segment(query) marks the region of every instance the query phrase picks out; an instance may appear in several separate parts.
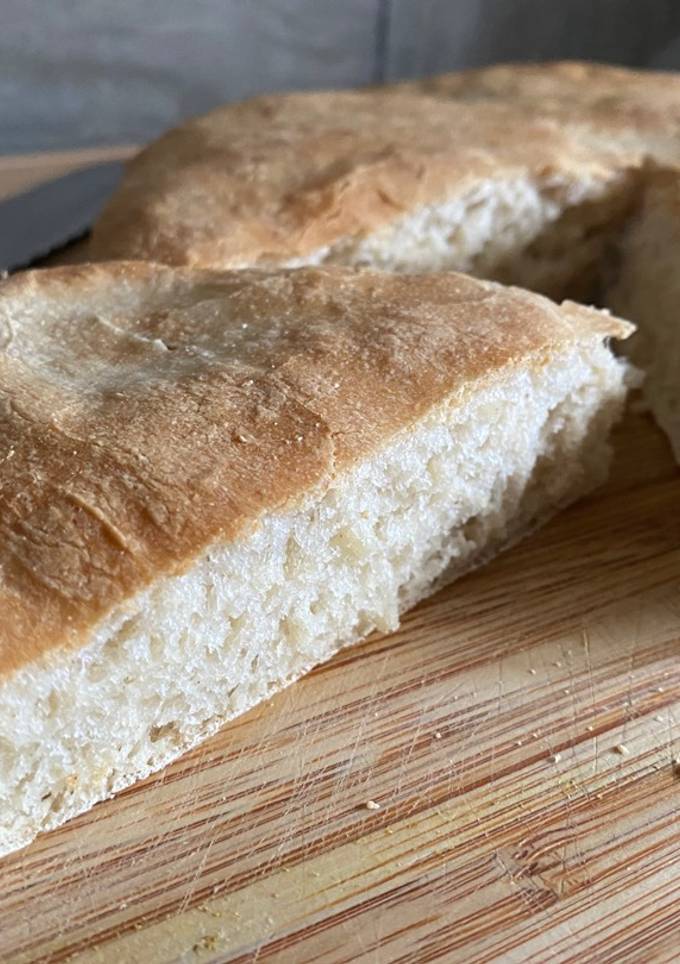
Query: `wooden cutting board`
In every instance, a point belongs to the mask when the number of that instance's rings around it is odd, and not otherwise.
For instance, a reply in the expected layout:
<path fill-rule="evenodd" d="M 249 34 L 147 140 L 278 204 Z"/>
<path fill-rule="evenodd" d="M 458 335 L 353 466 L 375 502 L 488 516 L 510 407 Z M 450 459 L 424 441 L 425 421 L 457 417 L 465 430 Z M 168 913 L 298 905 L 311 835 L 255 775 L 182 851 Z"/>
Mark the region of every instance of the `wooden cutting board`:
<path fill-rule="evenodd" d="M 493 564 L 426 602 L 405 618 L 402 631 L 345 651 L 329 664 L 233 724 L 176 764 L 0 863 L 0 959 L 4 962 L 195 962 L 496 961 L 677 961 L 680 932 L 680 762 L 680 633 L 680 475 L 659 432 L 646 416 L 632 414 L 618 433 L 613 482 Z M 40 177 L 82 159 L 76 156 L 31 162 Z M 5 161 L 9 178 L 30 165 Z"/>

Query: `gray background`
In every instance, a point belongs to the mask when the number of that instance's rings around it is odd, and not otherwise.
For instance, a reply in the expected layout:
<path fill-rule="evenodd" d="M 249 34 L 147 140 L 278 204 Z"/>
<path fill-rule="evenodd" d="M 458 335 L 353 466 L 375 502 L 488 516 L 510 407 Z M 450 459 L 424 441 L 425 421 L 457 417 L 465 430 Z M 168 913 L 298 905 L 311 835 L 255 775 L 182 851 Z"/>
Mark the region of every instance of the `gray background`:
<path fill-rule="evenodd" d="M 680 0 L 116 0 L 0 0 L 0 154 L 143 141 L 184 117 L 228 100 L 267 90 L 346 86 L 418 75 L 501 60 L 573 57 L 664 68 L 680 67 Z"/>

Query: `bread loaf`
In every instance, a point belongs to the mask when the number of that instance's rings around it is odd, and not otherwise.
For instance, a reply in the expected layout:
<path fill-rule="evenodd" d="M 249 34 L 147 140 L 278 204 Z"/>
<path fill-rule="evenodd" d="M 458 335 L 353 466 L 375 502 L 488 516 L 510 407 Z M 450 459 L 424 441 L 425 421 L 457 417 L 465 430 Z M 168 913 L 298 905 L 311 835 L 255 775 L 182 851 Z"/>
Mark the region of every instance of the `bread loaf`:
<path fill-rule="evenodd" d="M 612 288 L 607 273 L 612 251 L 628 244 L 629 228 L 655 179 L 648 174 L 650 162 L 666 168 L 671 180 L 680 162 L 680 76 L 591 64 L 561 63 L 498 66 L 361 91 L 268 96 L 221 108 L 165 134 L 131 162 L 121 188 L 94 229 L 90 252 L 93 258 L 140 257 L 181 264 L 227 267 L 321 264 L 363 265 L 396 271 L 459 270 L 563 298 L 606 304 Z M 662 342 L 674 357 L 680 349 L 680 326 L 656 314 L 656 297 L 645 284 L 613 308 L 629 312 L 641 329 L 665 327 Z M 669 399 L 663 360 L 647 365 L 650 397 Z M 660 423 L 669 430 L 668 404 Z M 648 227 L 644 243 L 653 246 Z"/>
<path fill-rule="evenodd" d="M 631 326 L 605 314 L 455 274 L 401 276 L 332 268 L 269 272 L 221 272 L 122 262 L 14 275 L 0 285 L 0 774 L 0 853 L 9 852 L 167 763 L 230 719 L 283 687 L 345 645 L 397 625 L 401 611 L 511 543 L 601 480 L 608 464 L 607 434 L 623 403 L 627 367 L 606 348 L 607 338 L 627 337 Z"/>

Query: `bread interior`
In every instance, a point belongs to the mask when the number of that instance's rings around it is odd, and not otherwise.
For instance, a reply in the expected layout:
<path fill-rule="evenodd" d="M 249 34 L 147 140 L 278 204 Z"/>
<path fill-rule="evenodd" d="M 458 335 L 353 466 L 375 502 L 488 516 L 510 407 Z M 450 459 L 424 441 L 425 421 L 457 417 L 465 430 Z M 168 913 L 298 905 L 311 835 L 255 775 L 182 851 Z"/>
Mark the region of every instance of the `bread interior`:
<path fill-rule="evenodd" d="M 554 175 L 541 178 L 487 179 L 467 191 L 436 205 L 423 206 L 369 235 L 338 244 L 313 255 L 309 261 L 373 267 L 396 272 L 458 270 L 483 278 L 528 288 L 557 299 L 566 298 L 591 302 L 597 300 L 600 266 L 608 246 L 616 239 L 626 218 L 637 202 L 639 191 L 637 175 L 624 171 L 602 178 L 575 180 Z"/>
<path fill-rule="evenodd" d="M 617 262 L 604 295 L 604 301 L 616 312 L 635 321 L 639 327 L 624 350 L 646 374 L 643 389 L 644 396 L 656 419 L 670 439 L 676 461 L 680 464 L 680 227 L 678 198 L 680 194 L 677 181 L 673 178 L 657 187 L 652 185 L 639 215 L 632 219 L 619 247 Z"/>

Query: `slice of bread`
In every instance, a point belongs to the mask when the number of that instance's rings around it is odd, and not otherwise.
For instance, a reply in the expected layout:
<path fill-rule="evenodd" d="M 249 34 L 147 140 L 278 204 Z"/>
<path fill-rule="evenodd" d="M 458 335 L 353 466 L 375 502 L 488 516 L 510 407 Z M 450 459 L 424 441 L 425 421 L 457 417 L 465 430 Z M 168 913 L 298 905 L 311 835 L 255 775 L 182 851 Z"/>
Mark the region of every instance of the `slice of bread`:
<path fill-rule="evenodd" d="M 627 368 L 605 345 L 610 337 L 627 337 L 631 327 L 605 314 L 454 274 L 401 276 L 339 269 L 225 273 L 120 262 L 15 275 L 0 286 L 0 411 L 3 467 L 0 488 L 0 852 L 8 852 L 160 767 L 235 716 L 281 688 L 342 647 L 377 631 L 394 629 L 403 610 L 508 545 L 604 478 L 608 459 L 607 435 L 623 404 Z"/>
<path fill-rule="evenodd" d="M 680 176 L 677 172 L 660 170 L 649 173 L 640 211 L 632 220 L 619 248 L 616 277 L 605 292 L 605 299 L 612 308 L 639 323 L 639 329 L 627 346 L 627 353 L 646 373 L 643 389 L 645 397 L 656 419 L 670 439 L 676 460 L 680 463 Z"/>

